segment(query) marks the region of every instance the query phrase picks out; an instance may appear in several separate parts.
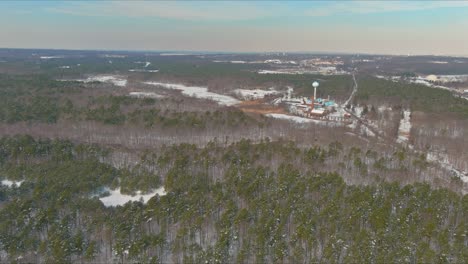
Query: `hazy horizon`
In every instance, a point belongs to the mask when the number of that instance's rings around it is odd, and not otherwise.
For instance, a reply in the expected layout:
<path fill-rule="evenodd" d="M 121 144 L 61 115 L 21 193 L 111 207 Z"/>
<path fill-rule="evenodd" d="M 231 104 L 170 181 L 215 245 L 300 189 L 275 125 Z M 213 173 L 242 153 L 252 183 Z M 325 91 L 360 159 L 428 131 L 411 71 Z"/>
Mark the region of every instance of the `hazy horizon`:
<path fill-rule="evenodd" d="M 468 28 L 468 1 L 396 1 L 382 2 L 366 1 L 260 2 L 164 2 L 123 2 L 113 1 L 91 2 L 55 1 L 29 2 L 7 2 L 0 2 L 0 21 L 4 26 L 0 28 L 0 48 L 136 51 L 160 51 L 250 53 L 276 52 L 402 55 L 430 55 L 467 56 L 468 35 L 462 33 Z"/>

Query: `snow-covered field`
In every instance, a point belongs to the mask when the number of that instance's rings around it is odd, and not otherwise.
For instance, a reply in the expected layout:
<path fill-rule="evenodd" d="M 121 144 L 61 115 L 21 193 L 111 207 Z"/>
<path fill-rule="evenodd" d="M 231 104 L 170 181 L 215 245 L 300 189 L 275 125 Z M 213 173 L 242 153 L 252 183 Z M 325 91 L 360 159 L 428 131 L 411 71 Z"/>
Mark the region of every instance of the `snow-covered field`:
<path fill-rule="evenodd" d="M 180 53 L 161 53 L 158 55 L 163 56 L 187 56 L 196 55 L 196 54 Z"/>
<path fill-rule="evenodd" d="M 262 70 L 258 71 L 258 74 L 303 74 L 303 72 L 299 71 L 293 71 L 277 70 Z"/>
<path fill-rule="evenodd" d="M 138 69 L 130 69 L 129 72 L 141 72 L 156 73 L 160 71 L 158 70 L 154 70 Z"/>
<path fill-rule="evenodd" d="M 151 62 L 145 61 L 137 61 L 133 63 L 140 64 L 145 64 L 143 67 L 147 68 L 150 64 L 151 66 Z"/>
<path fill-rule="evenodd" d="M 240 101 L 230 96 L 209 92 L 207 87 L 186 86 L 181 84 L 164 83 L 158 82 L 143 82 L 146 84 L 158 86 L 168 89 L 176 90 L 181 91 L 183 95 L 196 98 L 205 99 L 211 100 L 216 102 L 221 105 L 231 106 L 240 103 Z"/>
<path fill-rule="evenodd" d="M 410 120 L 411 112 L 410 110 L 404 110 L 403 115 L 403 117 L 400 121 L 400 123 L 398 131 L 398 137 L 397 142 L 401 143 L 406 142 L 409 140 L 410 132 L 411 128 L 411 124 Z"/>
<path fill-rule="evenodd" d="M 150 199 L 156 195 L 163 196 L 167 194 L 164 188 L 163 186 L 148 194 L 141 194 L 141 191 L 137 191 L 137 195 L 133 196 L 128 195 L 120 193 L 120 188 L 119 188 L 115 190 L 106 190 L 109 191 L 110 195 L 105 197 L 100 198 L 101 202 L 107 207 L 116 206 L 120 206 L 125 204 L 130 201 L 138 201 L 142 200 L 144 204 L 145 203 Z"/>
<path fill-rule="evenodd" d="M 266 114 L 267 117 L 270 117 L 278 119 L 286 120 L 297 123 L 319 123 L 323 121 L 321 121 L 312 119 L 296 116 L 289 115 L 283 114 L 269 113 L 271 114 Z"/>
<path fill-rule="evenodd" d="M 271 88 L 269 89 L 271 90 L 266 90 L 256 89 L 252 90 L 242 89 L 238 89 L 234 90 L 234 93 L 243 99 L 249 99 L 247 100 L 256 99 L 260 99 L 265 97 L 266 96 L 270 95 L 279 94 L 280 92 Z"/>
<path fill-rule="evenodd" d="M 21 184 L 25 181 L 16 181 L 6 180 L 2 180 L 1 183 L 2 185 L 10 187 L 15 186 L 19 186 L 17 187 L 21 186 Z"/>
<path fill-rule="evenodd" d="M 130 97 L 143 98 L 164 98 L 165 96 L 158 94 L 157 94 L 153 92 L 130 92 L 129 95 Z"/>
<path fill-rule="evenodd" d="M 114 75 L 96 75 L 92 76 L 87 77 L 89 78 L 83 79 L 75 79 L 69 80 L 71 79 L 63 79 L 58 81 L 75 81 L 87 83 L 92 82 L 98 82 L 109 83 L 117 86 L 124 87 L 127 85 L 127 80 L 125 77 Z"/>
<path fill-rule="evenodd" d="M 41 56 L 40 59 L 59 59 L 64 58 L 64 56 Z"/>
<path fill-rule="evenodd" d="M 429 63 L 436 64 L 448 64 L 448 62 L 446 61 L 429 61 Z"/>

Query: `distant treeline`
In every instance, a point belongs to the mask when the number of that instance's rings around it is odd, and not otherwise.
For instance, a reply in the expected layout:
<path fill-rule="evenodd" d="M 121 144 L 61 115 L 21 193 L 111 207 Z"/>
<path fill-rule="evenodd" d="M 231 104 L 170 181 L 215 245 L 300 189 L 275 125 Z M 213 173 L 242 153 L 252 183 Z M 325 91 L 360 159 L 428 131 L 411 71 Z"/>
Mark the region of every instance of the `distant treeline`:
<path fill-rule="evenodd" d="M 423 85 L 389 81 L 369 76 L 361 76 L 357 79 L 359 88 L 354 101 L 361 103 L 384 104 L 411 108 L 412 110 L 436 113 L 453 113 L 458 114 L 464 117 L 468 117 L 468 100 L 454 96 L 451 92 L 443 89 L 427 87 Z"/>

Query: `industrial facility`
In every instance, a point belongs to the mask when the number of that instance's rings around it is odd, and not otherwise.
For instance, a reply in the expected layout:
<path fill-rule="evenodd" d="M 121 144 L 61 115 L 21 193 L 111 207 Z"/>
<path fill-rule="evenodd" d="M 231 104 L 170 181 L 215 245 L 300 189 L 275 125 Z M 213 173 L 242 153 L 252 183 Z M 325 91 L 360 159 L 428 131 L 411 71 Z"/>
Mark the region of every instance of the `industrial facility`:
<path fill-rule="evenodd" d="M 314 93 L 313 97 L 309 98 L 305 97 L 292 97 L 293 89 L 289 87 L 286 94 L 281 98 L 279 98 L 273 103 L 278 104 L 283 104 L 288 111 L 293 114 L 304 117 L 318 119 L 330 119 L 332 118 L 327 118 L 330 114 L 335 113 L 339 105 L 334 101 L 329 98 L 317 98 L 317 90 L 319 83 L 315 81 L 312 85 L 314 88 Z M 334 120 L 342 119 L 334 115 Z M 342 118 L 346 117 L 344 114 Z"/>

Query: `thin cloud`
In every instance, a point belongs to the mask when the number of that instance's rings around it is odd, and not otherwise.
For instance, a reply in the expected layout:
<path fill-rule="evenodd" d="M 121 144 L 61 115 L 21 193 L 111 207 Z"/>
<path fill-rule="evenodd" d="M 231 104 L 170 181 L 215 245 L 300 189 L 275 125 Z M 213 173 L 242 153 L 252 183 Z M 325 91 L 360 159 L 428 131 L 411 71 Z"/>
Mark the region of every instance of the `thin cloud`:
<path fill-rule="evenodd" d="M 273 12 L 269 11 L 264 8 L 260 8 L 254 4 L 246 2 L 172 2 L 165 1 L 156 2 L 129 1 L 127 2 L 102 2 L 80 3 L 67 4 L 66 6 L 46 8 L 50 12 L 67 14 L 81 16 L 116 16 L 137 18 L 140 17 L 153 17 L 182 20 L 207 20 L 234 21 L 255 19 L 258 18 L 272 16 Z"/>
<path fill-rule="evenodd" d="M 348 13 L 355 14 L 370 14 L 374 13 L 397 12 L 427 10 L 443 8 L 468 7 L 468 1 L 424 1 L 420 2 L 402 1 L 344 1 L 342 2 L 334 2 L 328 5 L 315 8 L 305 11 L 305 14 L 311 16 L 329 16 L 337 14 L 344 14 Z"/>

